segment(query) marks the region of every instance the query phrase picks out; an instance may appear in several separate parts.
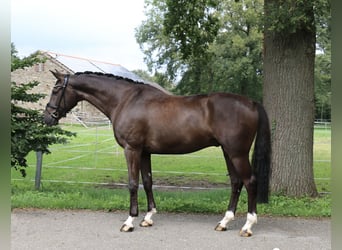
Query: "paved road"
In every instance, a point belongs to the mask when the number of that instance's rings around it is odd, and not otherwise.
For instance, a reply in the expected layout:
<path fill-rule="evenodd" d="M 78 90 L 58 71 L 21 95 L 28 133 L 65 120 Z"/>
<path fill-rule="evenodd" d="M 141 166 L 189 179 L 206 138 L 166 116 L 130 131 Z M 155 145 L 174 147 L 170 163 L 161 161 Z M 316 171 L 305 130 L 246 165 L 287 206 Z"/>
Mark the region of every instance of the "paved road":
<path fill-rule="evenodd" d="M 237 234 L 245 221 L 245 216 L 238 217 L 232 223 L 227 231 L 223 232 L 214 231 L 217 222 L 222 218 L 218 215 L 180 214 L 158 213 L 153 218 L 155 223 L 153 227 L 147 228 L 142 228 L 138 226 L 139 221 L 135 221 L 135 230 L 131 233 L 123 233 L 118 230 L 126 218 L 128 213 L 118 212 L 70 211 L 52 210 L 16 210 L 12 211 L 11 245 L 13 250 L 25 250 L 76 249 L 88 250 L 137 249 L 160 249 L 164 250 L 173 249 L 228 249 L 232 250 L 253 249 L 272 250 L 277 247 L 281 250 L 294 249 L 302 250 L 331 249 L 331 219 L 268 218 L 259 215 L 258 222 L 253 228 L 254 235 L 249 238 L 242 238 Z"/>

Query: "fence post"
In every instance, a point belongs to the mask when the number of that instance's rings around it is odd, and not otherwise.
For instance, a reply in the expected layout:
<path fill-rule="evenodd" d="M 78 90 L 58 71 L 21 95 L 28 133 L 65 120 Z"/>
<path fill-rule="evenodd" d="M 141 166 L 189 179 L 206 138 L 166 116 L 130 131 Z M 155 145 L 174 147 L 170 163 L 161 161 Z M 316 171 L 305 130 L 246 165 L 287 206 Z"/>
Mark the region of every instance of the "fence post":
<path fill-rule="evenodd" d="M 35 189 L 38 190 L 40 189 L 41 178 L 42 164 L 42 151 L 37 151 L 36 154 L 37 163 L 36 166 L 35 185 Z"/>

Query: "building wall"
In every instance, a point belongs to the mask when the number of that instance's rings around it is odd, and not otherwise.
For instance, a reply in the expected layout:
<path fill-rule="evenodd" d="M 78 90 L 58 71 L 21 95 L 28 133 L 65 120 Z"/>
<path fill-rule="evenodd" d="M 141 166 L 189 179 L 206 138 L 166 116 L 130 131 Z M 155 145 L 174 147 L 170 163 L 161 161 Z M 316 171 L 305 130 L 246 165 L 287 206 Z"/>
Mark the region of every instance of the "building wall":
<path fill-rule="evenodd" d="M 46 95 L 46 97 L 41 99 L 36 103 L 23 103 L 22 105 L 28 108 L 35 109 L 44 110 L 47 103 L 48 103 L 52 89 L 56 82 L 56 79 L 49 70 L 57 70 L 63 73 L 73 73 L 69 69 L 52 58 L 49 58 L 46 62 L 34 65 L 34 66 L 23 69 L 19 69 L 11 73 L 11 81 L 18 84 L 22 84 L 27 83 L 33 81 L 37 81 L 41 83 L 33 89 L 32 92 L 37 93 L 42 93 Z M 78 105 L 71 111 L 78 116 L 81 116 L 83 121 L 99 120 L 103 120 L 107 118 L 92 105 L 85 101 L 78 103 Z M 61 119 L 60 123 L 67 122 L 72 122 L 75 120 L 74 116 L 69 112 L 66 118 Z"/>

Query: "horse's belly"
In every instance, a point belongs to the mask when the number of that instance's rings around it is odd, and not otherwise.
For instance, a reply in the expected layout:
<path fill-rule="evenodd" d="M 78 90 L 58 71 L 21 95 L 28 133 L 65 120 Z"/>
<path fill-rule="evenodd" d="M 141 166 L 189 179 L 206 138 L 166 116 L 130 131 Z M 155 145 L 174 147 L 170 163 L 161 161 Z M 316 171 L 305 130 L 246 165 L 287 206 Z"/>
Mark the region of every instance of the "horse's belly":
<path fill-rule="evenodd" d="M 186 134 L 182 136 L 175 134 L 170 133 L 165 135 L 156 137 L 147 144 L 146 150 L 151 153 L 162 154 L 182 154 L 189 153 L 211 146 L 219 146 L 218 142 L 213 138 L 209 136 L 205 135 L 199 136 L 201 135 L 192 135 Z"/>

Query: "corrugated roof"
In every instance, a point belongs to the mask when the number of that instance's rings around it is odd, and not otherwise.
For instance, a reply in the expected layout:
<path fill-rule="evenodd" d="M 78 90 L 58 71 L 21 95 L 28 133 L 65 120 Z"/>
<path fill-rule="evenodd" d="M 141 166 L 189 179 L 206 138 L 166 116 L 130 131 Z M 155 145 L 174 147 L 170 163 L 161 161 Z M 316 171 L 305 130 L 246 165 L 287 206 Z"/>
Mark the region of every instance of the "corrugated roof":
<path fill-rule="evenodd" d="M 96 60 L 66 55 L 58 53 L 48 51 L 46 52 L 42 52 L 50 56 L 68 68 L 74 73 L 79 72 L 89 71 L 96 72 L 109 73 L 118 76 L 130 79 L 134 81 L 141 82 L 145 83 L 145 81 L 137 75 L 118 64 L 109 63 Z"/>

